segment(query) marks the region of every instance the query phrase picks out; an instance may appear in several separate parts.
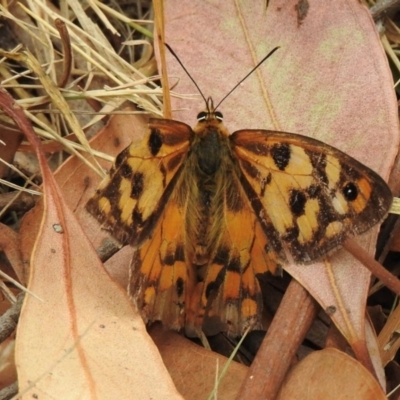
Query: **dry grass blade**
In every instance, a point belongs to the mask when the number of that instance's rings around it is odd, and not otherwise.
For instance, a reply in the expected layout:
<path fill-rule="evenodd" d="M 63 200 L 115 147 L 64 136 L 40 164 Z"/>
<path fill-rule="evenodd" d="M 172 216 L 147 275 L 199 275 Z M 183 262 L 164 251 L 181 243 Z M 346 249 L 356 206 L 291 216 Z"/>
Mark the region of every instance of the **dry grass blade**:
<path fill-rule="evenodd" d="M 12 90 L 16 93 L 20 92 L 22 96 L 17 96 L 17 102 L 27 110 L 32 110 L 28 117 L 42 128 L 35 128 L 38 134 L 61 142 L 70 153 L 78 155 L 76 149 L 91 153 L 91 149 L 82 131 L 82 125 L 87 129 L 116 110 L 126 101 L 130 101 L 138 105 L 143 111 L 161 116 L 160 89 L 153 81 L 148 69 L 149 62 L 148 51 L 144 53 L 147 61 L 142 71 L 134 67 L 135 62 L 128 62 L 120 56 L 103 33 L 87 14 L 90 10 L 95 13 L 110 31 L 116 31 L 109 19 L 111 17 L 124 23 L 126 32 L 131 30 L 132 20 L 120 13 L 94 1 L 89 3 L 89 8 L 84 9 L 78 1 L 71 1 L 70 6 L 74 13 L 67 19 L 43 2 L 31 1 L 29 7 L 19 4 L 20 9 L 33 21 L 19 19 L 12 10 L 0 5 L 0 14 L 28 34 L 34 46 L 40 47 L 43 54 L 38 56 L 27 53 L 23 56 L 19 55 L 16 51 L 5 53 L 7 57 L 24 59 L 40 78 L 42 85 L 19 83 L 22 77 L 31 76 L 29 71 L 9 74 L 9 79 L 3 81 L 4 87 Z M 93 101 L 99 104 L 96 115 L 84 124 L 78 123 L 70 104 L 79 101 L 85 103 Z M 60 85 L 54 85 L 61 60 L 56 48 L 60 40 L 60 34 L 56 27 L 62 25 L 62 32 L 68 32 L 69 39 L 61 32 L 61 43 L 65 43 L 63 76 L 60 79 Z M 58 133 L 59 127 L 65 125 L 64 119 L 71 131 L 77 135 L 81 145 L 72 144 L 64 140 Z M 34 117 L 32 112 L 40 105 L 49 103 L 49 96 L 60 112 L 48 115 L 39 114 Z M 143 40 L 129 41 L 129 47 L 143 44 Z M 101 89 L 92 84 L 98 79 L 105 83 Z M 75 60 L 74 67 L 69 74 L 70 58 Z M 36 90 L 39 95 L 27 95 L 30 89 Z M 87 81 L 83 88 L 79 85 L 82 81 Z M 6 70 L 3 58 L 1 66 Z M 80 25 L 70 22 L 74 20 L 78 21 Z M 95 167 L 101 175 L 101 169 Z M 79 65 L 86 68 L 75 68 Z M 39 94 L 43 91 L 45 96 Z M 156 71 L 152 66 L 151 71 Z"/>

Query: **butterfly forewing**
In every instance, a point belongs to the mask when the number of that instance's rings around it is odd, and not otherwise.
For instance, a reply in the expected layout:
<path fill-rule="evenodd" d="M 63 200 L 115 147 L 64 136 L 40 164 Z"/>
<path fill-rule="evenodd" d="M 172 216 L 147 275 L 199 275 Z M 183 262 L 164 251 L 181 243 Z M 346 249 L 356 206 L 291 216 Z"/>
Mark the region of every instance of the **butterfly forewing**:
<path fill-rule="evenodd" d="M 346 236 L 362 233 L 383 218 L 391 204 L 392 196 L 390 190 L 384 181 L 376 173 L 340 151 L 319 141 L 298 135 L 273 131 L 253 130 L 242 130 L 234 133 L 231 138 L 233 148 L 242 172 L 242 183 L 249 188 L 245 193 L 253 192 L 251 201 L 259 216 L 260 210 L 267 215 L 279 236 L 282 248 L 289 252 L 294 261 L 302 263 L 310 262 L 320 257 L 341 244 Z M 267 237 L 271 229 L 263 218 L 259 218 Z"/>
<path fill-rule="evenodd" d="M 119 241 L 124 244 L 138 245 L 150 235 L 156 224 L 173 190 L 178 179 L 189 148 L 193 133 L 192 129 L 185 124 L 175 121 L 160 119 L 150 119 L 148 133 L 142 141 L 133 143 L 117 156 L 115 163 L 107 176 L 101 183 L 94 196 L 88 202 L 87 209 Z"/>

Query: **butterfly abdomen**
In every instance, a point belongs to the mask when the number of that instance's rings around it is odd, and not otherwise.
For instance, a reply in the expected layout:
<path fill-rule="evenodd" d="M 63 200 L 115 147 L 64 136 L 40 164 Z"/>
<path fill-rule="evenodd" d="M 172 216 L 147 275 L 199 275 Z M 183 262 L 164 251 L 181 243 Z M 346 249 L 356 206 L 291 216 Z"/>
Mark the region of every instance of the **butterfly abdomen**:
<path fill-rule="evenodd" d="M 217 222 L 221 220 L 222 199 L 221 195 L 222 171 L 226 169 L 225 164 L 227 153 L 226 139 L 212 126 L 207 126 L 200 133 L 195 135 L 191 151 L 187 161 L 187 166 L 181 180 L 183 201 L 187 201 L 187 208 L 185 225 L 186 235 L 190 248 L 193 243 L 193 248 L 189 250 L 188 258 L 194 265 L 201 266 L 209 263 L 212 256 L 213 250 L 218 242 L 221 234 L 222 226 Z"/>

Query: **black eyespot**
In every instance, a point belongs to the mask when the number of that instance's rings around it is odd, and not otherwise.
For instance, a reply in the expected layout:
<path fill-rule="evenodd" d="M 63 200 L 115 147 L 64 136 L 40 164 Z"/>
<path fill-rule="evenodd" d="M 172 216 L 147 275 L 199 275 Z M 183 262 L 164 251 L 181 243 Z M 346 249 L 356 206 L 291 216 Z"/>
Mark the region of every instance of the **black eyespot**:
<path fill-rule="evenodd" d="M 207 119 L 208 113 L 204 111 L 200 112 L 197 116 L 197 119 L 199 122 L 204 121 Z"/>
<path fill-rule="evenodd" d="M 217 111 L 216 110 L 214 114 L 216 119 L 222 122 L 223 120 L 223 114 L 221 112 Z"/>
<path fill-rule="evenodd" d="M 355 201 L 358 196 L 358 189 L 354 183 L 353 182 L 349 182 L 345 184 L 346 185 L 342 188 L 342 192 L 344 196 L 347 201 Z"/>

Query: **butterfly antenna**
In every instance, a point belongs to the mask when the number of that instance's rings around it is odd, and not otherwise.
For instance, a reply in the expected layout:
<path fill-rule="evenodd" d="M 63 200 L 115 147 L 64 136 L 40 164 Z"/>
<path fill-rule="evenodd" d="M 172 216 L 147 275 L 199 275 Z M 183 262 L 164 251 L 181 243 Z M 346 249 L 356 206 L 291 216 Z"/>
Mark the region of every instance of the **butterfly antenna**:
<path fill-rule="evenodd" d="M 279 49 L 279 46 L 271 50 L 255 67 L 243 78 L 227 93 L 217 105 L 214 109 L 214 112 L 221 104 L 235 89 L 253 73 L 258 67 L 272 55 L 275 51 Z"/>
<path fill-rule="evenodd" d="M 204 100 L 206 105 L 207 105 L 207 101 L 200 88 L 183 64 L 177 55 L 170 46 L 166 43 L 164 43 L 164 44 L 170 52 L 175 58 L 191 80 L 194 84 L 197 89 Z"/>

